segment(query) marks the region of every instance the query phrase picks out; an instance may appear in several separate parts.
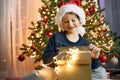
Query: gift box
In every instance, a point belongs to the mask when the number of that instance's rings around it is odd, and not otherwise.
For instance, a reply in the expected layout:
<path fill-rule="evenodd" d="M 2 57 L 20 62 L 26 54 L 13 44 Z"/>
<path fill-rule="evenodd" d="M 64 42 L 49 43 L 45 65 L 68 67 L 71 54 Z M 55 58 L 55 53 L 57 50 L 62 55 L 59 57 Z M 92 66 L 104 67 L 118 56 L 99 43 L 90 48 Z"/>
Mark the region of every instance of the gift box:
<path fill-rule="evenodd" d="M 91 54 L 90 56 L 91 51 L 89 50 L 87 46 L 81 46 L 77 47 L 64 47 L 60 48 L 56 61 L 57 67 L 56 66 L 56 71 L 58 74 L 58 80 L 92 80 L 91 75 Z"/>

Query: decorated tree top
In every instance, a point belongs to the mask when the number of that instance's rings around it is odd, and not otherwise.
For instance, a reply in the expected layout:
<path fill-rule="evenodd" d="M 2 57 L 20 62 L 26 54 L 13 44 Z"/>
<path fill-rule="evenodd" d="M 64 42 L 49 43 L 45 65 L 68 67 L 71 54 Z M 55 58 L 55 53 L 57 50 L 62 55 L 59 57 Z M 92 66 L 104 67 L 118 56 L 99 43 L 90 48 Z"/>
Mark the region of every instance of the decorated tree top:
<path fill-rule="evenodd" d="M 23 44 L 23 47 L 20 49 L 24 51 L 23 52 L 18 58 L 20 61 L 23 61 L 23 55 L 26 56 L 32 57 L 36 60 L 34 61 L 37 62 L 41 60 L 42 56 L 42 54 L 44 50 L 49 39 L 52 35 L 53 34 L 58 31 L 58 28 L 55 22 L 55 17 L 56 13 L 62 5 L 66 4 L 69 1 L 76 1 L 76 4 L 78 0 L 47 0 L 43 0 L 41 1 L 45 4 L 39 8 L 39 12 L 38 10 L 39 15 L 38 20 L 35 22 L 37 23 L 31 22 L 33 26 L 33 27 L 28 28 L 33 31 L 32 32 L 28 38 L 28 40 L 32 43 L 30 44 Z M 111 58 L 111 56 L 119 57 L 120 49 L 120 38 L 115 36 L 116 35 L 111 34 L 111 32 L 109 28 L 109 26 L 105 20 L 103 15 L 102 14 L 100 9 L 99 8 L 98 4 L 93 0 L 79 0 L 82 2 L 79 5 L 83 8 L 86 16 L 86 24 L 84 26 L 86 30 L 86 32 L 84 36 L 85 37 L 89 40 L 89 42 L 94 44 L 102 49 L 101 54 L 107 54 L 108 57 Z M 20 57 L 22 54 L 22 60 L 21 57 Z"/>

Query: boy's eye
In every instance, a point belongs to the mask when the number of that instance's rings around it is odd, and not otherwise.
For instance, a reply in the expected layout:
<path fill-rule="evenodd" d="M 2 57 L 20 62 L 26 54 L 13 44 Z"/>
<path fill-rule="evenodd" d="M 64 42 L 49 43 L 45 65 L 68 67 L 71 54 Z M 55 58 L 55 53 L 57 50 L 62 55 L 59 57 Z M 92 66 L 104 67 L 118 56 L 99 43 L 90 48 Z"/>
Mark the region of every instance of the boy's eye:
<path fill-rule="evenodd" d="M 70 21 L 63 21 L 64 23 L 68 23 Z"/>
<path fill-rule="evenodd" d="M 75 22 L 75 20 L 72 20 L 72 22 Z"/>
<path fill-rule="evenodd" d="M 69 21 L 62 21 L 65 23 L 69 23 Z M 75 22 L 75 20 L 71 20 L 71 22 Z"/>

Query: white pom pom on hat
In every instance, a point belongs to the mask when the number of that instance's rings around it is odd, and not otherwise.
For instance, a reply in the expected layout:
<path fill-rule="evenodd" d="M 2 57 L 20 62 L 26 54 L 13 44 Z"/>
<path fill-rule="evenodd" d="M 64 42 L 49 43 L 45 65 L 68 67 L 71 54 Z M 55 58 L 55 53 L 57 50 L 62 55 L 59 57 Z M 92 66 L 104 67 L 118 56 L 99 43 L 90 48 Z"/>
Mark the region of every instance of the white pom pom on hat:
<path fill-rule="evenodd" d="M 78 30 L 78 33 L 82 36 L 86 33 L 85 28 L 83 26 L 79 26 L 77 32 Z"/>
<path fill-rule="evenodd" d="M 62 25 L 62 19 L 65 14 L 69 12 L 72 12 L 79 16 L 80 21 L 81 25 L 84 25 L 86 22 L 85 16 L 86 17 L 84 12 L 83 9 L 75 4 L 65 4 L 67 5 L 63 5 L 59 10 L 56 15 L 55 19 L 58 26 L 63 30 Z"/>

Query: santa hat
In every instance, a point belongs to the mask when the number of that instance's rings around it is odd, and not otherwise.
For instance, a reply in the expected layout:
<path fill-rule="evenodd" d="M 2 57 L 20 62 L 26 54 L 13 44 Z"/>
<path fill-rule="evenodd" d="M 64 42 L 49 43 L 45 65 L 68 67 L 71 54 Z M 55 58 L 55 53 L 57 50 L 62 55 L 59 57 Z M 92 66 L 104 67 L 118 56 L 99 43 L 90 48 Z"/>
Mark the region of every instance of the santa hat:
<path fill-rule="evenodd" d="M 68 4 L 70 3 L 63 5 L 62 5 L 57 13 L 55 18 L 56 22 L 57 23 L 59 28 L 63 30 L 62 21 L 63 16 L 67 13 L 70 12 L 72 12 L 76 14 L 76 16 L 77 14 L 80 20 L 81 26 L 85 24 L 86 22 L 85 16 L 86 17 L 84 12 L 82 8 L 75 4 L 72 3 Z"/>

